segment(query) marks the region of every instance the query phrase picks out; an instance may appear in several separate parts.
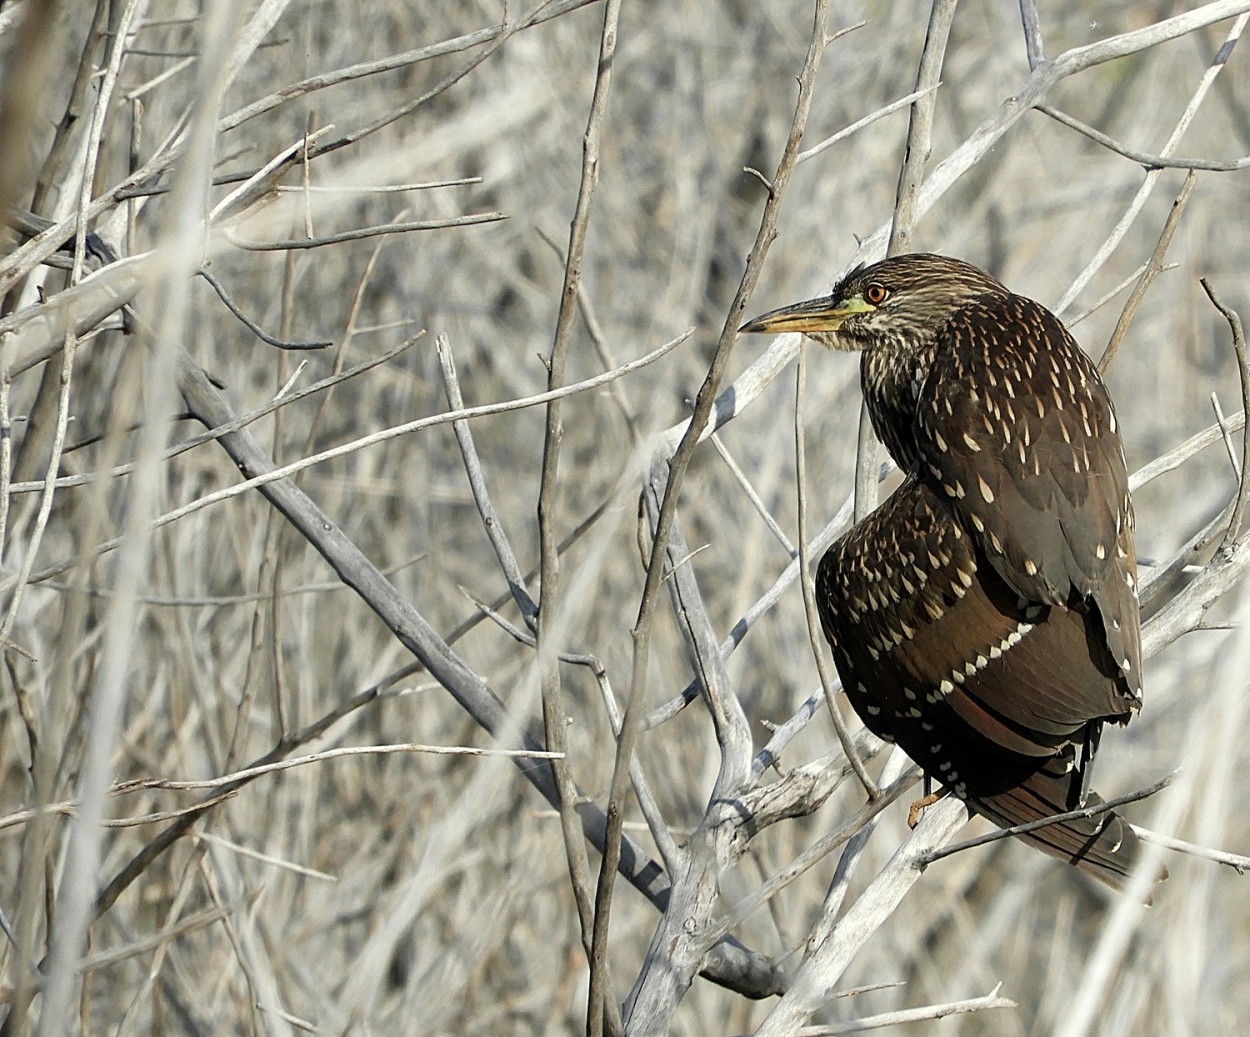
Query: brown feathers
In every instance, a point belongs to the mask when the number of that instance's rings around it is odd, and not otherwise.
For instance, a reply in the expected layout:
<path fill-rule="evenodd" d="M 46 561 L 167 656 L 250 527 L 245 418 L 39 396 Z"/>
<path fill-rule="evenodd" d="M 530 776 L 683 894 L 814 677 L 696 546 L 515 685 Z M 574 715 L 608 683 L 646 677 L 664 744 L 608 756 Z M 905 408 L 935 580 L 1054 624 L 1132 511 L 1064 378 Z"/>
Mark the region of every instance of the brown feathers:
<path fill-rule="evenodd" d="M 1097 800 L 1083 780 L 1105 721 L 1125 722 L 1141 702 L 1141 655 L 1132 514 L 1126 467 L 1112 404 L 1098 372 L 1055 316 L 966 263 L 938 256 L 900 256 L 852 273 L 828 297 L 769 313 L 746 326 L 751 331 L 799 330 L 831 346 L 862 350 L 861 381 L 874 429 L 907 476 L 892 497 L 830 547 L 817 572 L 817 602 L 840 676 L 852 704 L 871 731 L 901 746 L 931 776 L 1003 827 L 1036 820 Z M 1121 818 L 1108 814 L 1038 829 L 1024 838 L 1118 888 L 1132 867 L 1138 844 Z"/>

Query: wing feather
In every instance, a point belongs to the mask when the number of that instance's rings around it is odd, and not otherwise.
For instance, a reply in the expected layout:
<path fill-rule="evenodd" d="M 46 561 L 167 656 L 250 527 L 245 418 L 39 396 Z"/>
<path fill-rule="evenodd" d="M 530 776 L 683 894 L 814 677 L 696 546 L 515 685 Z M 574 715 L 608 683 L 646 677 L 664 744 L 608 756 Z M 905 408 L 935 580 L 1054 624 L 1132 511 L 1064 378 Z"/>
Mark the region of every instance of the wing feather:
<path fill-rule="evenodd" d="M 1059 321 L 1041 305 L 1017 295 L 980 297 L 960 310 L 941 331 L 933 365 L 916 399 L 921 472 L 931 476 L 1000 576 L 1025 602 L 1098 611 L 1106 645 L 1123 675 L 1125 699 L 1140 698 L 1140 641 L 1132 515 L 1126 466 L 1109 395 L 1095 367 Z"/>
<path fill-rule="evenodd" d="M 1047 759 L 1085 742 L 1090 724 L 1125 714 L 1112 659 L 1092 657 L 1087 647 L 1095 617 L 1057 607 L 1018 602 L 1018 594 L 1001 578 L 949 505 L 913 472 L 887 502 L 832 546 L 818 569 L 817 598 L 823 624 L 844 688 L 866 725 L 880 736 L 897 742 L 930 773 L 944 781 L 940 765 L 954 759 L 985 760 L 984 774 L 994 774 L 993 758 L 1014 774 L 1021 758 Z"/>

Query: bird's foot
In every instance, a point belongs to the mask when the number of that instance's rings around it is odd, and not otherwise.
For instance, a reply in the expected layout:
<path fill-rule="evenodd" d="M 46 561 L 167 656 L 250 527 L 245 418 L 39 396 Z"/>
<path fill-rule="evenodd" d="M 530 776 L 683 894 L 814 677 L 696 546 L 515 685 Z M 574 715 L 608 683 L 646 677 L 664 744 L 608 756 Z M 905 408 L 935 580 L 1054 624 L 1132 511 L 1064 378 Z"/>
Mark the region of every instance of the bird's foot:
<path fill-rule="evenodd" d="M 915 829 L 919 822 L 920 816 L 924 809 L 936 803 L 950 793 L 949 788 L 943 788 L 938 791 L 927 795 L 911 804 L 908 815 L 908 825 L 910 829 Z"/>

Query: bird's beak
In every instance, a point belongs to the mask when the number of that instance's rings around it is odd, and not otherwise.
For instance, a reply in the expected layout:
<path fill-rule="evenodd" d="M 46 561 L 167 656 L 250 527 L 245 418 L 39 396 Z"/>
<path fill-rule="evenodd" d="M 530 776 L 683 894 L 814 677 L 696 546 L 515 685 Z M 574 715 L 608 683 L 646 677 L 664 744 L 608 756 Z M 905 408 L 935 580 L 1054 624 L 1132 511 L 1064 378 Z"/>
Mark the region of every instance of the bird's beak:
<path fill-rule="evenodd" d="M 805 301 L 768 312 L 746 323 L 739 329 L 740 333 L 778 333 L 794 331 L 810 335 L 814 333 L 838 331 L 845 319 L 855 314 L 874 311 L 875 307 L 857 296 L 843 301 L 836 301 L 832 296 Z"/>

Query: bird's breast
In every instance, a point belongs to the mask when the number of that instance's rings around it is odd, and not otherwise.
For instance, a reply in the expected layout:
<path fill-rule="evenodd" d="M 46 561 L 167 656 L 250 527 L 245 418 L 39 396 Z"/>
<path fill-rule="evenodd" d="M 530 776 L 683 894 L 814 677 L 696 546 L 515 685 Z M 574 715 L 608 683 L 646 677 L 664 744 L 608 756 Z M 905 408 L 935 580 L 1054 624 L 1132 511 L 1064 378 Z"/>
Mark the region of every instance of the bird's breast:
<path fill-rule="evenodd" d="M 892 346 L 883 346 L 865 350 L 861 362 L 861 383 L 864 397 L 876 435 L 885 445 L 891 456 L 903 471 L 910 470 L 918 458 L 914 428 L 917 412 L 917 404 L 929 360 L 923 352 Z"/>

